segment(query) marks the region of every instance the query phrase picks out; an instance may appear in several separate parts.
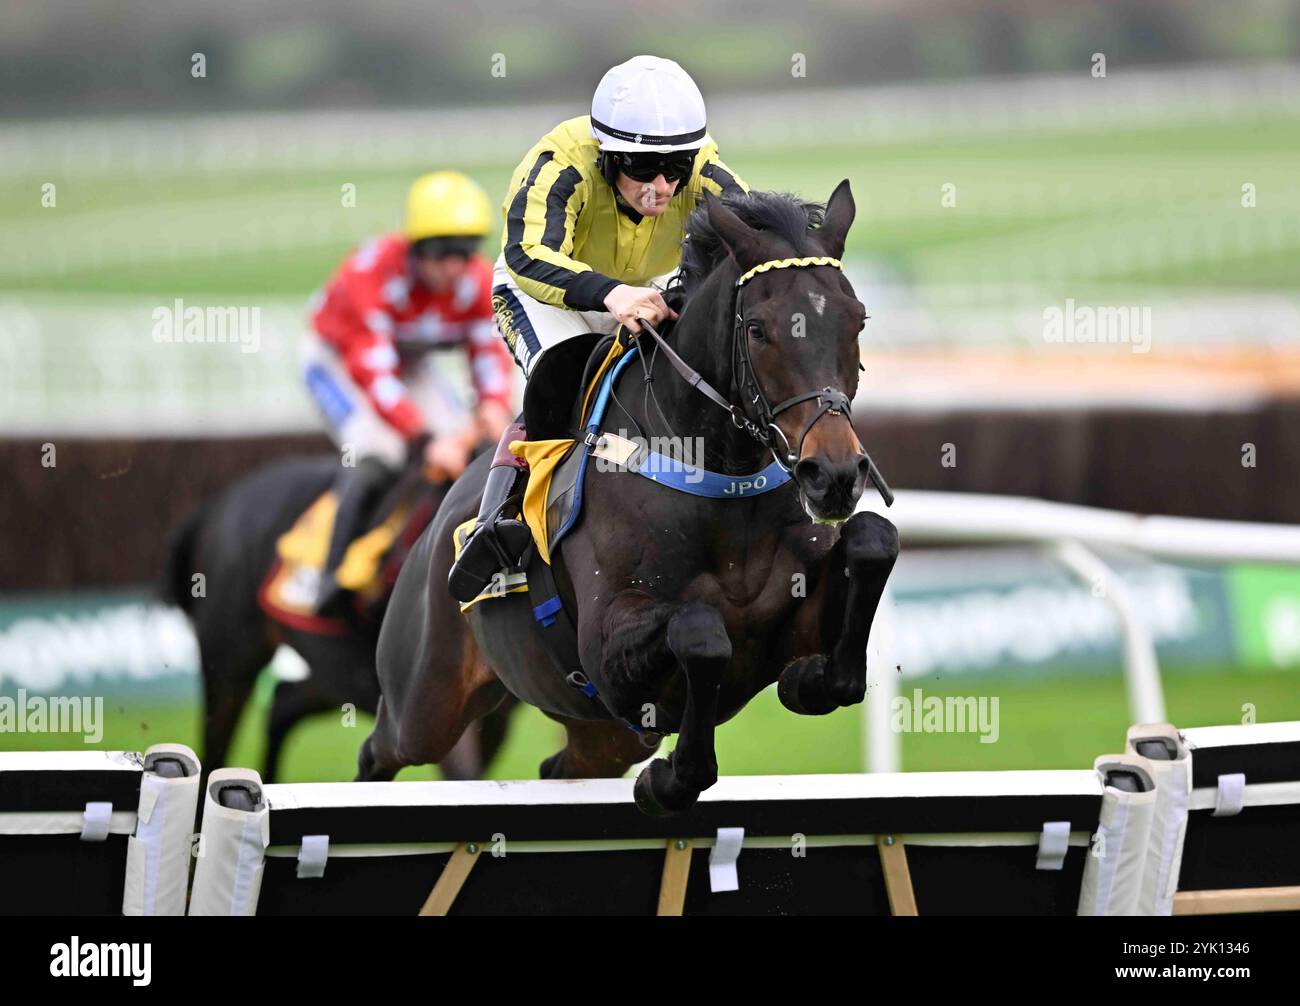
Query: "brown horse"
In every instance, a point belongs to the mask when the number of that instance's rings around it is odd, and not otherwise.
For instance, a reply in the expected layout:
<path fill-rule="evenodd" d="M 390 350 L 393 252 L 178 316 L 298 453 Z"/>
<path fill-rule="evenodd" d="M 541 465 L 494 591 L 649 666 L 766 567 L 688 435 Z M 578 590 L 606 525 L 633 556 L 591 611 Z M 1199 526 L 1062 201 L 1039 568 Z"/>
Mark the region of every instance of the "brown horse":
<path fill-rule="evenodd" d="M 454 527 L 475 514 L 489 459 L 481 457 L 452 490 L 401 573 L 381 633 L 377 660 L 382 694 L 376 726 L 359 753 L 359 778 L 387 779 L 404 765 L 441 761 L 470 723 L 490 713 L 509 692 L 566 724 L 568 745 L 541 765 L 545 778 L 620 776 L 649 753 L 637 732 L 680 734 L 670 758 L 653 760 L 636 780 L 635 800 L 648 814 L 681 811 L 717 780 L 714 729 L 774 681 L 787 709 L 819 715 L 864 700 L 868 630 L 899 549 L 894 525 L 876 514 L 853 511 L 869 479 L 889 495 L 852 429 L 848 408 L 857 386 L 865 311 L 838 265 L 855 208 L 846 180 L 823 207 L 771 192 L 709 200 L 691 216 L 676 301 L 681 315 L 668 341 L 647 331 L 638 340 L 642 367 L 620 367 L 602 429 L 629 422 L 642 438 L 691 438 L 703 448 L 692 470 L 717 491 L 712 495 L 666 487 L 628 467 L 588 465 L 583 516 L 565 538 L 551 568 L 562 606 L 576 627 L 576 666 L 564 666 L 535 617 L 536 591 L 479 603 L 464 617 L 446 590 Z M 538 436 L 530 397 L 525 410 L 531 435 Z M 583 422 L 573 406 L 569 430 Z"/>

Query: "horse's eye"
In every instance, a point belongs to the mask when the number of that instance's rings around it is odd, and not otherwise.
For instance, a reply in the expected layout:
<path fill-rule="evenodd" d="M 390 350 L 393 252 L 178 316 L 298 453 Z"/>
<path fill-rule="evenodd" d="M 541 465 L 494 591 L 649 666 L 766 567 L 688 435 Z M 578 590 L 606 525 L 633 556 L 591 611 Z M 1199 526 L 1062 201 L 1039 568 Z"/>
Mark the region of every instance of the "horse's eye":
<path fill-rule="evenodd" d="M 765 336 L 762 327 L 757 323 L 751 322 L 747 324 L 746 331 L 749 338 L 755 341 L 764 341 Z"/>

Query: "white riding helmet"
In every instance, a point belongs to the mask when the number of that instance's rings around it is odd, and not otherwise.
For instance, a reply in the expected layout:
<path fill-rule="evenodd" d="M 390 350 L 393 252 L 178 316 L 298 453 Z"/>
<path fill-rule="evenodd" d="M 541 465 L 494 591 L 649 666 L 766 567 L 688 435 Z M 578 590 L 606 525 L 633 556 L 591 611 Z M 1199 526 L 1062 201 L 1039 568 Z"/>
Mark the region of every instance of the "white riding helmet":
<path fill-rule="evenodd" d="M 591 116 L 592 133 L 599 141 L 601 150 L 664 153 L 700 148 L 706 140 L 706 120 L 705 105 L 698 87 L 682 67 L 672 60 L 649 55 L 639 55 L 610 69 L 602 78 L 593 96 Z"/>

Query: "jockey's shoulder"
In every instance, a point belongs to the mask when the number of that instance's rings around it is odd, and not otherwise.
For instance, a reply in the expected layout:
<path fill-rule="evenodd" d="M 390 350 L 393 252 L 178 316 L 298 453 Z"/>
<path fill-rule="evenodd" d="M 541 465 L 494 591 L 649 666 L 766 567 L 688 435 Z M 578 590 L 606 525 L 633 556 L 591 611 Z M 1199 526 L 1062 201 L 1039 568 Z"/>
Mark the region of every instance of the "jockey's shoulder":
<path fill-rule="evenodd" d="M 364 272 L 394 268 L 400 269 L 405 266 L 409 243 L 401 233 L 396 232 L 374 236 L 364 241 L 352 254 L 349 259 L 349 267 L 355 271 Z"/>
<path fill-rule="evenodd" d="M 525 159 L 530 165 L 538 153 L 550 152 L 553 158 L 577 169 L 585 174 L 594 173 L 599 147 L 597 139 L 592 135 L 589 115 L 581 115 L 562 121 L 541 138 Z"/>

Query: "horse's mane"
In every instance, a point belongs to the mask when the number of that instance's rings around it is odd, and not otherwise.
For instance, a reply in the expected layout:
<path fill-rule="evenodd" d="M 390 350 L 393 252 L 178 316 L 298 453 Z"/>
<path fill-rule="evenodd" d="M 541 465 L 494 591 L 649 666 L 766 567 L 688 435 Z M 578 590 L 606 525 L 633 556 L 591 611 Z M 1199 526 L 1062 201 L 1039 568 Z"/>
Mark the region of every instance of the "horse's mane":
<path fill-rule="evenodd" d="M 793 194 L 756 191 L 723 196 L 724 204 L 753 229 L 766 232 L 787 242 L 796 255 L 820 253 L 810 240 L 810 231 L 820 226 L 824 217 L 824 204 L 808 202 Z M 701 203 L 692 212 L 688 220 L 682 250 L 678 288 L 684 301 L 688 300 L 704 281 L 728 255 L 728 250 L 709 222 L 705 206 Z"/>

